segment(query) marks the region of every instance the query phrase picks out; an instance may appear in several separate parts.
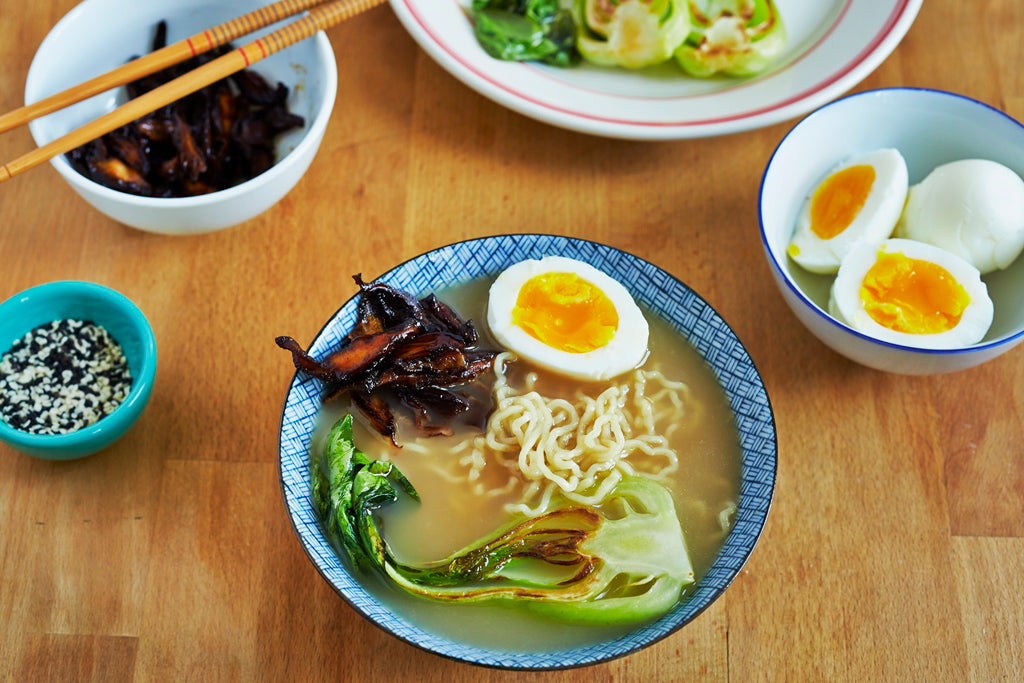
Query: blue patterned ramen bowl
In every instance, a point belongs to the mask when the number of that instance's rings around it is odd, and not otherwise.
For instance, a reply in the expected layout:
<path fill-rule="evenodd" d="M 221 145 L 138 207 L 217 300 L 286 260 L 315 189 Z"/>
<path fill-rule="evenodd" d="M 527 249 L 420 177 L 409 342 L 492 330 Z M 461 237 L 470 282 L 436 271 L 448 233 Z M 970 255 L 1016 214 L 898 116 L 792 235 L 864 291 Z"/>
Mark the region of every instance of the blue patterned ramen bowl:
<path fill-rule="evenodd" d="M 321 405 L 321 382 L 296 373 L 291 382 L 283 411 L 279 442 L 281 488 L 292 524 L 305 552 L 326 581 L 358 612 L 391 635 L 433 653 L 466 663 L 504 669 L 545 670 L 586 666 L 631 654 L 668 636 L 694 619 L 725 591 L 749 558 L 763 530 L 773 496 L 777 465 L 777 444 L 773 413 L 762 379 L 742 343 L 718 313 L 687 285 L 652 264 L 623 251 L 589 241 L 549 235 L 523 234 L 479 238 L 439 248 L 406 262 L 377 278 L 396 288 L 421 296 L 452 285 L 492 276 L 520 261 L 558 255 L 589 263 L 621 282 L 649 316 L 658 316 L 688 341 L 714 373 L 735 420 L 742 457 L 737 508 L 732 527 L 707 570 L 670 611 L 656 620 L 598 642 L 552 646 L 542 651 L 492 648 L 461 642 L 413 622 L 377 598 L 348 568 L 327 539 L 310 497 L 309 452 Z M 337 346 L 356 321 L 356 297 L 352 298 L 331 318 L 309 346 L 309 354 L 318 359 Z"/>

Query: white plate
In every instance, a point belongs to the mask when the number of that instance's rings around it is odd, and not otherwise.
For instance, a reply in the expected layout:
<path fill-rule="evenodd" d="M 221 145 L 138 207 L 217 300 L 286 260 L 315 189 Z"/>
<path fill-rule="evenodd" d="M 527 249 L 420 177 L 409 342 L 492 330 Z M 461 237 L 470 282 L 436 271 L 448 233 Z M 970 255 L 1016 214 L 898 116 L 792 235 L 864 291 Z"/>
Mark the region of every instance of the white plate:
<path fill-rule="evenodd" d="M 765 126 L 799 116 L 839 96 L 871 73 L 893 51 L 914 20 L 923 0 L 776 0 L 789 36 L 786 50 L 772 69 L 754 79 L 695 79 L 685 76 L 673 62 L 639 71 L 583 65 L 566 70 L 535 63 L 502 62 L 487 55 L 477 42 L 464 8 L 471 0 L 389 0 L 396 15 L 421 47 L 449 72 L 474 90 L 517 112 L 554 125 L 586 133 L 630 139 L 677 139 L 727 134 Z"/>

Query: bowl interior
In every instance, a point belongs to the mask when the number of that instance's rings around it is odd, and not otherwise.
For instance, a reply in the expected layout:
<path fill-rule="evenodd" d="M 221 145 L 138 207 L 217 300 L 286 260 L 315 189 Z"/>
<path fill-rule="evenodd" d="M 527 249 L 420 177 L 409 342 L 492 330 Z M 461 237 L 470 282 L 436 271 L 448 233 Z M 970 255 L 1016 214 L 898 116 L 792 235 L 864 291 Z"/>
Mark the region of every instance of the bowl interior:
<path fill-rule="evenodd" d="M 0 350 L 5 353 L 15 342 L 37 326 L 59 319 L 76 319 L 92 321 L 105 328 L 122 348 L 132 376 L 132 388 L 126 400 L 112 413 L 91 426 L 72 433 L 59 435 L 34 435 L 11 428 L 0 420 L 0 437 L 18 448 L 31 450 L 33 454 L 58 458 L 79 457 L 109 445 L 131 425 L 141 412 L 151 392 L 156 366 L 156 349 L 153 333 L 142 312 L 129 300 L 118 292 L 94 283 L 75 281 L 50 283 L 29 289 L 0 304 Z"/>
<path fill-rule="evenodd" d="M 776 440 L 773 416 L 763 382 L 741 342 L 708 303 L 677 279 L 638 257 L 592 242 L 545 235 L 511 235 L 460 242 L 419 256 L 382 275 L 380 279 L 406 291 L 420 293 L 499 272 L 517 261 L 549 255 L 563 255 L 590 263 L 621 281 L 635 298 L 655 314 L 664 318 L 689 340 L 716 373 L 734 412 L 743 452 L 741 492 L 736 524 L 711 568 L 690 595 L 666 615 L 623 638 L 585 647 L 539 653 L 498 651 L 470 646 L 429 633 L 380 604 L 351 576 L 325 538 L 311 505 L 307 466 L 310 441 L 316 424 L 320 400 L 320 383 L 297 376 L 291 382 L 283 411 L 280 439 L 280 471 L 282 490 L 292 522 L 305 550 L 321 574 L 356 609 L 383 629 L 406 641 L 444 656 L 487 666 L 518 669 L 549 669 L 584 665 L 624 655 L 657 641 L 690 621 L 724 591 L 749 556 L 763 528 L 773 494 L 776 468 Z M 356 321 L 355 299 L 351 300 L 326 324 L 309 348 L 314 357 L 335 346 Z"/>
<path fill-rule="evenodd" d="M 982 158 L 1002 163 L 1024 177 L 1024 126 L 994 108 L 962 96 L 933 90 L 899 88 L 861 92 L 825 106 L 798 123 L 782 141 L 768 164 L 761 187 L 760 202 L 762 236 L 767 253 L 789 289 L 819 315 L 848 330 L 826 313 L 832 277 L 807 273 L 785 254 L 801 205 L 815 184 L 837 163 L 850 156 L 888 147 L 898 148 L 906 160 L 911 185 L 921 181 L 935 166 L 959 159 Z M 995 319 L 981 345 L 1000 341 L 1019 335 L 1024 327 L 1024 258 L 1020 258 L 1006 270 L 983 276 L 995 306 Z"/>
<path fill-rule="evenodd" d="M 25 91 L 26 102 L 32 102 L 117 67 L 132 58 L 149 53 L 155 25 L 161 20 L 167 20 L 168 45 L 263 6 L 262 0 L 232 0 L 216 3 L 195 0 L 167 1 L 139 3 L 122 0 L 85 0 L 60 20 L 40 45 L 28 73 Z M 262 176 L 274 173 L 319 120 L 329 117 L 336 75 L 333 54 L 323 34 L 300 42 L 253 64 L 251 68 L 272 83 L 283 82 L 289 89 L 288 110 L 305 118 L 305 125 L 280 136 L 277 142 L 278 164 Z M 31 122 L 30 129 L 37 144 L 43 145 L 119 106 L 124 100 L 123 88 L 117 88 Z M 60 155 L 51 161 L 62 175 L 75 185 L 88 186 L 90 191 L 130 203 L 195 204 L 212 203 L 233 192 L 238 187 L 198 197 L 163 199 L 144 198 L 112 190 L 84 178 Z M 239 47 L 279 27 L 274 25 L 234 41 L 234 46 Z"/>

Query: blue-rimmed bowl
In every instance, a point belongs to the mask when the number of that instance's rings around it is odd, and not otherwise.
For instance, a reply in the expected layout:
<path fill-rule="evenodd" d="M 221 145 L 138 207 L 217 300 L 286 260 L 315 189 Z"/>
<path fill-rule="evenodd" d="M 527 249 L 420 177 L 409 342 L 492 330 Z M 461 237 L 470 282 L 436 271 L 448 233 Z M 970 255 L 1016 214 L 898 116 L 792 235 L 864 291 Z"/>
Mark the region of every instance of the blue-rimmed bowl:
<path fill-rule="evenodd" d="M 403 290 L 422 295 L 442 287 L 498 273 L 515 262 L 550 255 L 566 256 L 590 263 L 622 282 L 648 313 L 663 317 L 693 345 L 715 372 L 731 404 L 742 445 L 741 493 L 735 525 L 709 571 L 678 605 L 660 619 L 619 638 L 582 647 L 553 648 L 545 652 L 493 650 L 469 645 L 432 633 L 402 617 L 377 600 L 343 564 L 326 538 L 311 504 L 308 468 L 308 451 L 320 408 L 320 382 L 296 375 L 289 386 L 282 417 L 279 446 L 281 487 L 291 521 L 304 549 L 320 573 L 353 608 L 382 629 L 407 642 L 440 655 L 473 664 L 508 669 L 556 669 L 588 665 L 633 653 L 675 632 L 707 608 L 727 588 L 746 561 L 761 534 L 773 496 L 777 463 L 777 442 L 771 406 L 761 378 L 744 346 L 716 311 L 684 283 L 650 263 L 625 252 L 593 242 L 556 236 L 531 234 L 490 237 L 457 243 L 423 254 L 380 276 L 381 280 Z M 356 300 L 352 298 L 333 316 L 312 342 L 309 351 L 317 358 L 336 346 L 356 321 Z"/>
<path fill-rule="evenodd" d="M 132 386 L 126 399 L 111 413 L 90 426 L 67 434 L 47 435 L 34 434 L 14 429 L 0 419 L 0 441 L 23 453 L 49 460 L 69 460 L 93 454 L 111 445 L 127 432 L 140 416 L 150 397 L 156 372 L 157 354 L 153 331 L 141 310 L 131 301 L 119 292 L 98 284 L 81 281 L 57 281 L 30 288 L 4 301 L 0 306 L 0 352 L 7 352 L 17 340 L 36 327 L 56 320 L 69 319 L 91 321 L 104 328 L 122 348 L 132 377 Z"/>
<path fill-rule="evenodd" d="M 828 104 L 804 118 L 782 140 L 768 163 L 761 184 L 759 207 L 762 242 L 775 280 L 787 304 L 809 331 L 834 351 L 865 366 L 895 373 L 915 375 L 947 373 L 969 368 L 1001 355 L 1024 340 L 1024 255 L 1007 269 L 983 276 L 995 309 L 993 324 L 982 342 L 962 349 L 930 350 L 880 341 L 856 331 L 830 316 L 827 310 L 832 277 L 807 273 L 787 256 L 786 250 L 804 199 L 835 164 L 849 156 L 889 147 L 898 149 L 906 160 L 911 185 L 921 181 L 936 166 L 959 159 L 978 158 L 999 162 L 1024 177 L 1024 125 L 989 105 L 957 94 L 928 89 L 894 88 L 861 92 Z"/>

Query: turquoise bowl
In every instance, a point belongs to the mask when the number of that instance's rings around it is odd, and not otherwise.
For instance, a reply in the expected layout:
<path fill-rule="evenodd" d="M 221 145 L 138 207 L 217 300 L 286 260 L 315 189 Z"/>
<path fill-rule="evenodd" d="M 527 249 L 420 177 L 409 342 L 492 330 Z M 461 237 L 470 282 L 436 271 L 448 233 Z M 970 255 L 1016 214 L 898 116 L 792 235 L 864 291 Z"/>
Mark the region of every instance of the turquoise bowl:
<path fill-rule="evenodd" d="M 48 460 L 69 460 L 91 455 L 111 445 L 127 432 L 142 413 L 151 395 L 157 364 L 157 354 L 154 334 L 145 316 L 137 306 L 122 294 L 98 284 L 80 281 L 56 281 L 28 289 L 0 303 L 0 352 L 5 352 L 28 332 L 41 325 L 60 319 L 75 319 L 92 321 L 106 330 L 122 348 L 132 377 L 132 387 L 126 399 L 111 413 L 90 426 L 67 434 L 47 435 L 33 434 L 13 428 L 0 419 L 0 441 L 23 453 Z"/>

